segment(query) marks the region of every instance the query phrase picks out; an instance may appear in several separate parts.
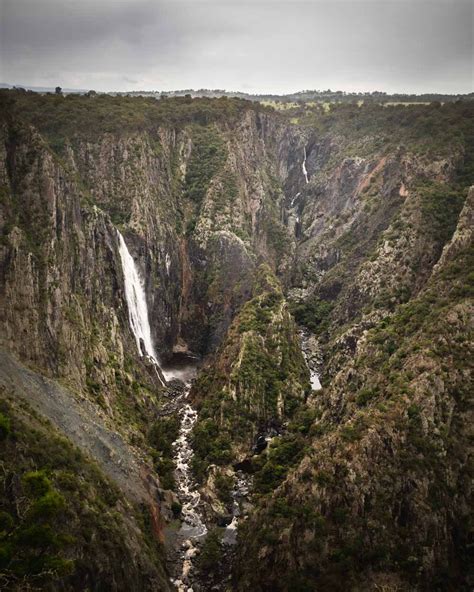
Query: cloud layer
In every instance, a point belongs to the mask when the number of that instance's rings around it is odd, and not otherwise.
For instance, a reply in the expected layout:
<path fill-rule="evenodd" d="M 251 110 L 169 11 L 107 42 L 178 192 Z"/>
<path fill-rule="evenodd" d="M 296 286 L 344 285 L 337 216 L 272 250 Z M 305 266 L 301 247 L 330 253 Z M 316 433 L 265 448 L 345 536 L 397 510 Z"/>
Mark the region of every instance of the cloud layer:
<path fill-rule="evenodd" d="M 252 92 L 290 92 L 303 89 L 382 90 L 389 92 L 473 92 L 473 3 L 469 0 L 305 0 L 255 0 L 251 1 L 221 0 L 178 0 L 164 2 L 156 0 L 0 0 L 0 79 L 4 82 L 37 86 L 55 86 L 117 90 L 204 88 L 222 88 Z"/>

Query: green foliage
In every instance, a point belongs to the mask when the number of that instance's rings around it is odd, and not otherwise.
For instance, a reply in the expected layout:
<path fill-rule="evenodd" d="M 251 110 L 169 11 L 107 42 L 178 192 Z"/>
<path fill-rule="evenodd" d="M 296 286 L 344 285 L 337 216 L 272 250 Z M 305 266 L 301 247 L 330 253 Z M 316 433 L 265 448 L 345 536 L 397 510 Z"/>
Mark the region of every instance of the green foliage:
<path fill-rule="evenodd" d="M 157 100 L 151 97 L 139 97 L 98 95 L 92 99 L 85 95 L 76 95 L 58 96 L 0 90 L 0 113 L 11 114 L 37 127 L 48 139 L 54 150 L 61 153 L 66 142 L 77 136 L 93 139 L 105 133 L 124 134 L 143 131 L 154 132 L 160 127 L 181 127 L 194 124 L 205 126 L 218 122 L 229 122 L 236 119 L 244 110 L 266 110 L 260 104 L 238 99 L 188 99 L 179 97 Z"/>
<path fill-rule="evenodd" d="M 238 330 L 242 333 L 248 331 L 255 331 L 261 334 L 265 334 L 272 320 L 273 316 L 279 309 L 283 301 L 283 296 L 281 292 L 277 291 L 266 292 L 260 296 L 255 297 L 243 305 L 239 318 Z"/>
<path fill-rule="evenodd" d="M 357 395 L 356 400 L 357 406 L 358 404 L 361 408 L 362 407 L 368 404 L 373 398 L 377 396 L 377 391 L 376 389 L 366 388 L 362 388 Z"/>
<path fill-rule="evenodd" d="M 356 425 L 346 425 L 341 428 L 340 434 L 343 440 L 347 442 L 355 442 L 360 439 L 360 431 L 358 430 Z"/>
<path fill-rule="evenodd" d="M 184 192 L 187 198 L 198 204 L 202 201 L 212 179 L 225 162 L 227 155 L 224 143 L 220 135 L 215 127 L 203 127 L 195 126 L 192 131 L 192 149 L 190 159 L 187 165 L 184 188 Z"/>
<path fill-rule="evenodd" d="M 10 419 L 2 413 L 0 413 L 0 441 L 1 441 L 7 438 L 10 433 L 11 430 Z"/>
<path fill-rule="evenodd" d="M 179 418 L 175 416 L 161 418 L 154 423 L 151 428 L 149 433 L 148 440 L 153 449 L 152 455 L 154 460 L 155 468 L 159 476 L 161 485 L 165 489 L 174 489 L 175 485 L 174 474 L 175 466 L 173 458 L 173 449 L 172 444 L 178 438 L 179 432 Z"/>
<path fill-rule="evenodd" d="M 220 534 L 217 528 L 208 532 L 197 561 L 197 565 L 202 572 L 214 572 L 218 567 L 221 556 L 221 545 Z"/>
<path fill-rule="evenodd" d="M 2 574 L 2 585 L 13 591 L 36 589 L 67 589 L 93 574 L 99 587 L 108 589 L 117 576 L 116 565 L 122 562 L 133 563 L 126 541 L 129 530 L 116 507 L 118 499 L 125 504 L 114 485 L 104 479 L 99 470 L 65 439 L 56 435 L 52 427 L 23 408 L 19 409 L 1 398 L 0 408 L 3 415 L 9 419 L 11 436 L 2 443 L 0 458 L 3 470 L 0 480 L 0 487 L 11 492 L 0 499 L 0 570 Z M 158 558 L 158 549 L 143 536 L 142 541 L 142 552 L 147 555 L 154 552 Z M 127 525 L 133 518 L 133 509 L 128 505 Z"/>
<path fill-rule="evenodd" d="M 232 460 L 231 445 L 231 436 L 225 431 L 220 429 L 218 423 L 209 418 L 197 423 L 193 431 L 193 448 L 194 452 L 193 463 L 193 469 L 198 479 L 201 480 L 206 469 L 209 464 L 213 464 L 222 465 L 228 463 Z"/>
<path fill-rule="evenodd" d="M 46 494 L 51 491 L 51 482 L 46 475 L 44 471 L 32 471 L 34 472 L 29 472 L 22 476 L 22 481 L 24 486 L 28 494 L 34 498 L 38 498 Z"/>
<path fill-rule="evenodd" d="M 38 518 L 51 518 L 58 514 L 61 511 L 65 509 L 66 505 L 65 499 L 58 491 L 52 490 L 46 493 L 33 503 L 30 509 L 30 516 Z"/>
<path fill-rule="evenodd" d="M 233 479 L 232 477 L 218 472 L 215 479 L 215 483 L 217 494 L 219 498 L 224 504 L 228 504 L 232 501 L 232 497 Z"/>
<path fill-rule="evenodd" d="M 173 453 L 172 443 L 176 440 L 179 434 L 179 419 L 175 416 L 161 418 L 153 424 L 150 430 L 148 439 L 150 444 L 153 448 L 164 456 L 171 457 Z"/>
<path fill-rule="evenodd" d="M 66 507 L 66 500 L 47 477 L 45 471 L 29 471 L 23 475 L 21 481 L 25 492 L 31 500 L 23 515 L 16 515 L 15 519 L 6 511 L 2 512 L 3 521 L 0 536 L 0 567 L 6 571 L 7 577 L 37 577 L 47 580 L 69 572 L 74 568 L 74 562 L 63 557 L 67 530 L 63 520 Z"/>
<path fill-rule="evenodd" d="M 254 478 L 254 488 L 256 492 L 263 494 L 268 494 L 282 483 L 291 467 L 294 467 L 301 459 L 303 454 L 305 442 L 302 436 L 297 434 L 287 434 L 275 439 L 270 448 L 263 464 L 256 472 Z"/>
<path fill-rule="evenodd" d="M 312 297 L 305 302 L 297 303 L 292 303 L 290 309 L 298 324 L 305 326 L 314 333 L 318 334 L 326 331 L 329 325 L 330 315 L 335 303 L 323 300 L 317 297 Z"/>
<path fill-rule="evenodd" d="M 450 154 L 460 146 L 463 139 L 471 137 L 473 128 L 468 123 L 474 119 L 474 102 L 451 102 L 441 106 L 437 104 L 421 105 L 382 105 L 368 102 L 365 97 L 363 106 L 355 104 L 331 104 L 328 109 L 323 109 L 318 105 L 314 107 L 307 104 L 285 113 L 289 118 L 297 116 L 300 124 L 312 125 L 321 134 L 343 134 L 354 142 L 360 139 L 358 154 L 363 156 L 363 150 L 394 150 L 402 143 L 411 149 L 425 155 L 438 154 Z"/>
<path fill-rule="evenodd" d="M 220 356 L 225 365 L 225 371 L 218 365 L 203 371 L 192 388 L 200 402 L 199 419 L 194 429 L 194 445 L 195 455 L 193 466 L 197 478 L 201 479 L 209 463 L 224 464 L 232 460 L 237 443 L 248 444 L 259 424 L 294 417 L 303 402 L 305 392 L 309 392 L 309 373 L 302 355 L 294 324 L 289 314 L 278 282 L 268 266 L 264 265 L 257 270 L 252 299 L 243 305 L 230 330 Z M 301 434 L 310 429 L 311 420 L 308 416 L 296 429 L 301 429 Z"/>
<path fill-rule="evenodd" d="M 421 193 L 422 199 L 422 212 L 425 223 L 425 227 L 437 241 L 440 250 L 451 237 L 457 223 L 460 212 L 464 203 L 465 197 L 462 192 L 455 188 L 445 185 L 433 182 L 426 182 L 417 190 Z"/>

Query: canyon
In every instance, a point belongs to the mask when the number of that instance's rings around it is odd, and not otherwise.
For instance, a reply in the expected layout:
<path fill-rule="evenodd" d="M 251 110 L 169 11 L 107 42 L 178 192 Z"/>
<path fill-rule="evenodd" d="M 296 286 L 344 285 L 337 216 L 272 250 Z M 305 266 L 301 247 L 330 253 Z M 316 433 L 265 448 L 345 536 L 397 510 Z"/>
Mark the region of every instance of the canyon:
<path fill-rule="evenodd" d="M 0 115 L 0 436 L 3 493 L 0 504 L 0 585 L 10 589 L 220 592 L 343 590 L 468 590 L 474 581 L 469 565 L 472 507 L 472 425 L 474 162 L 474 106 L 468 101 L 426 105 L 307 105 L 280 112 L 255 102 L 232 98 L 68 96 L 1 90 Z"/>

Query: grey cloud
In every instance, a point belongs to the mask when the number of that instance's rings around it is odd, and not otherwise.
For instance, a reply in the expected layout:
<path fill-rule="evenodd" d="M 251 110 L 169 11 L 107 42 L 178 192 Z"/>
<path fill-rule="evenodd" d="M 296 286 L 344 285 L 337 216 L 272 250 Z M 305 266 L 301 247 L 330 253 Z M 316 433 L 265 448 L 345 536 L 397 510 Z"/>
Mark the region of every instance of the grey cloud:
<path fill-rule="evenodd" d="M 197 1 L 100 0 L 1 0 L 1 78 L 8 82 L 36 85 L 59 84 L 63 86 L 94 87 L 100 90 L 196 88 L 244 88 L 250 91 L 287 92 L 304 88 L 336 88 L 344 90 L 431 91 L 472 92 L 472 2 L 462 0 L 413 0 L 293 1 L 255 0 L 249 3 L 230 0 Z"/>

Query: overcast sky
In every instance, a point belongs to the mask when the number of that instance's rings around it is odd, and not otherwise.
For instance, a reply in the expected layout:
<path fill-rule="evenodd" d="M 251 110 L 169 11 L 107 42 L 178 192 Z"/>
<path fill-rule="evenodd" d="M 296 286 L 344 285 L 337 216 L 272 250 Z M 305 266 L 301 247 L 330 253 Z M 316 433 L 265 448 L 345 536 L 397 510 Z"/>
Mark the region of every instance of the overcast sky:
<path fill-rule="evenodd" d="M 0 0 L 0 82 L 35 86 L 56 86 L 102 90 L 165 90 L 191 88 L 224 88 L 228 90 L 286 93 L 304 89 L 363 90 L 383 90 L 389 92 L 473 92 L 473 0 L 279 0 L 172 0 Z"/>

